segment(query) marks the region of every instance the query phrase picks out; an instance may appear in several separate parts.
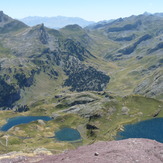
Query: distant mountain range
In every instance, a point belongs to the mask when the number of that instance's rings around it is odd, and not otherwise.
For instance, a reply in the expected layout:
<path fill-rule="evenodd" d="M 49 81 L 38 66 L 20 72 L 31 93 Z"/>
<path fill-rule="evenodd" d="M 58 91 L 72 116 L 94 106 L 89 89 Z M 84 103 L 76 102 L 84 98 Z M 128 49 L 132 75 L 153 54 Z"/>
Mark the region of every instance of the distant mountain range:
<path fill-rule="evenodd" d="M 35 26 L 35 25 L 44 23 L 44 25 L 50 28 L 57 28 L 55 29 L 61 28 L 67 25 L 73 24 L 77 24 L 81 26 L 82 27 L 84 27 L 94 23 L 93 21 L 88 21 L 81 18 L 75 17 L 66 17 L 62 16 L 52 17 L 43 17 L 33 16 L 29 16 L 31 17 L 26 17 L 22 19 L 20 19 L 21 21 L 30 26 Z"/>
<path fill-rule="evenodd" d="M 95 27 L 99 27 L 114 21 L 114 19 L 100 21 L 96 23 L 97 22 L 92 21 L 88 21 L 78 17 L 67 17 L 63 16 L 49 17 L 32 16 L 28 16 L 30 17 L 24 17 L 26 18 L 18 19 L 27 25 L 30 26 L 34 26 L 42 23 L 47 27 L 57 29 L 62 28 L 68 25 L 71 25 L 76 24 L 82 27 L 89 27 L 87 28 Z M 143 16 L 151 15 L 161 17 L 163 17 L 163 13 L 155 13 L 153 14 L 148 12 L 144 12 Z"/>

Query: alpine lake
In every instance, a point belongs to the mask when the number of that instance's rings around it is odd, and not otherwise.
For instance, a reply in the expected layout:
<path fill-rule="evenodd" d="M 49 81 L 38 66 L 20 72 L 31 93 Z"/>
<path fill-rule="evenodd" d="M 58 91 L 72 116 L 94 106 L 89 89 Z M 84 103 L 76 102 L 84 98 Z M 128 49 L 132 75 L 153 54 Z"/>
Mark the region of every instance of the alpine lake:
<path fill-rule="evenodd" d="M 143 121 L 133 124 L 125 125 L 124 127 L 124 131 L 121 131 L 117 133 L 116 139 L 119 140 L 131 138 L 145 138 L 155 140 L 159 142 L 163 143 L 163 118 L 156 118 L 152 119 Z"/>
<path fill-rule="evenodd" d="M 34 121 L 41 120 L 48 121 L 52 120 L 52 118 L 47 116 L 19 116 L 17 117 L 9 118 L 7 121 L 7 123 L 3 125 L 0 129 L 1 131 L 5 132 L 9 130 L 11 128 L 18 125 L 22 124 L 26 124 Z M 72 142 L 76 141 L 81 140 L 81 136 L 79 132 L 78 131 L 78 130 L 71 128 L 66 127 L 68 128 L 63 128 L 56 132 L 55 131 L 55 136 L 56 140 L 61 141 L 68 141 Z"/>
<path fill-rule="evenodd" d="M 163 118 L 154 118 L 152 119 L 143 121 L 137 122 L 139 123 L 129 124 L 124 126 L 124 131 L 121 131 L 117 133 L 116 140 L 119 140 L 131 138 L 143 138 L 152 139 L 157 141 L 163 143 Z M 20 116 L 16 117 L 10 118 L 7 120 L 7 123 L 3 125 L 0 129 L 1 131 L 5 132 L 9 130 L 11 128 L 17 125 L 21 124 L 25 124 L 29 123 L 33 121 L 41 120 L 48 121 L 52 120 L 52 118 L 47 116 Z M 54 138 L 59 141 L 69 141 L 67 142 L 81 141 L 82 139 L 82 138 L 78 130 L 72 128 L 67 127 L 63 128 L 59 129 L 61 130 L 55 131 L 55 135 Z"/>

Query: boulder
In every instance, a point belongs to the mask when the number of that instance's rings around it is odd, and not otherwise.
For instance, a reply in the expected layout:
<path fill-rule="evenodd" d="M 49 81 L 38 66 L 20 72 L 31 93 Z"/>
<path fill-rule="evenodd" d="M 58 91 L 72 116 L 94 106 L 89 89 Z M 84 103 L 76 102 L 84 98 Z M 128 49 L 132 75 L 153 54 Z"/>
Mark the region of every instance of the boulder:
<path fill-rule="evenodd" d="M 122 111 L 122 115 L 128 115 L 128 113 L 130 109 L 125 106 L 121 108 L 123 109 L 120 111 Z"/>

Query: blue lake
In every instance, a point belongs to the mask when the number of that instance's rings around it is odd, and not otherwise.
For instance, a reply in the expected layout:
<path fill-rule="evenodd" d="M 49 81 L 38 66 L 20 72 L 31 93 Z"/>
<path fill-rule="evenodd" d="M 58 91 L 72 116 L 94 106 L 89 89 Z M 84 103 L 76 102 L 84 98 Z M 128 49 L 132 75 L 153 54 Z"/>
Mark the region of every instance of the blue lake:
<path fill-rule="evenodd" d="M 127 125 L 124 126 L 124 131 L 119 132 L 117 135 L 116 139 L 118 140 L 130 138 L 146 138 L 155 140 L 159 142 L 163 143 L 163 118 L 155 118 L 150 120 L 142 121 L 138 123 Z"/>
<path fill-rule="evenodd" d="M 81 139 L 81 135 L 80 134 L 78 131 L 78 130 L 71 128 L 62 128 L 62 129 L 56 132 L 55 133 L 55 138 L 60 141 L 76 141 Z"/>
<path fill-rule="evenodd" d="M 7 131 L 14 126 L 21 124 L 24 124 L 29 123 L 33 121 L 36 121 L 40 119 L 46 121 L 52 120 L 53 119 L 47 116 L 19 116 L 17 117 L 10 118 L 6 121 L 8 122 L 0 128 L 1 131 Z"/>

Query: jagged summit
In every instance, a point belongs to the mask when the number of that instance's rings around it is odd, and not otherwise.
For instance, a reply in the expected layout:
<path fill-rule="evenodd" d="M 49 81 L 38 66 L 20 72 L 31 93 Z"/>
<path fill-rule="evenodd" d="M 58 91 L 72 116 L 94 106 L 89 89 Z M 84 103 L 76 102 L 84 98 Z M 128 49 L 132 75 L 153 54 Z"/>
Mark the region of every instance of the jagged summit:
<path fill-rule="evenodd" d="M 3 11 L 0 11 L 0 23 L 5 23 L 5 22 L 13 20 L 13 19 L 3 13 Z"/>
<path fill-rule="evenodd" d="M 46 31 L 43 23 L 40 25 L 40 33 L 38 34 L 40 34 L 39 38 L 40 40 L 43 44 L 47 44 L 48 42 L 48 35 Z"/>
<path fill-rule="evenodd" d="M 1 34 L 13 31 L 17 31 L 23 28 L 25 28 L 28 26 L 20 21 L 13 19 L 5 14 L 4 15 L 3 11 L 0 11 L 0 33 L 3 33 Z"/>
<path fill-rule="evenodd" d="M 36 36 L 40 41 L 42 44 L 47 44 L 48 42 L 48 34 L 45 27 L 43 23 L 38 25 L 37 25 L 31 28 L 31 29 L 28 34 L 29 35 L 32 37 Z"/>

